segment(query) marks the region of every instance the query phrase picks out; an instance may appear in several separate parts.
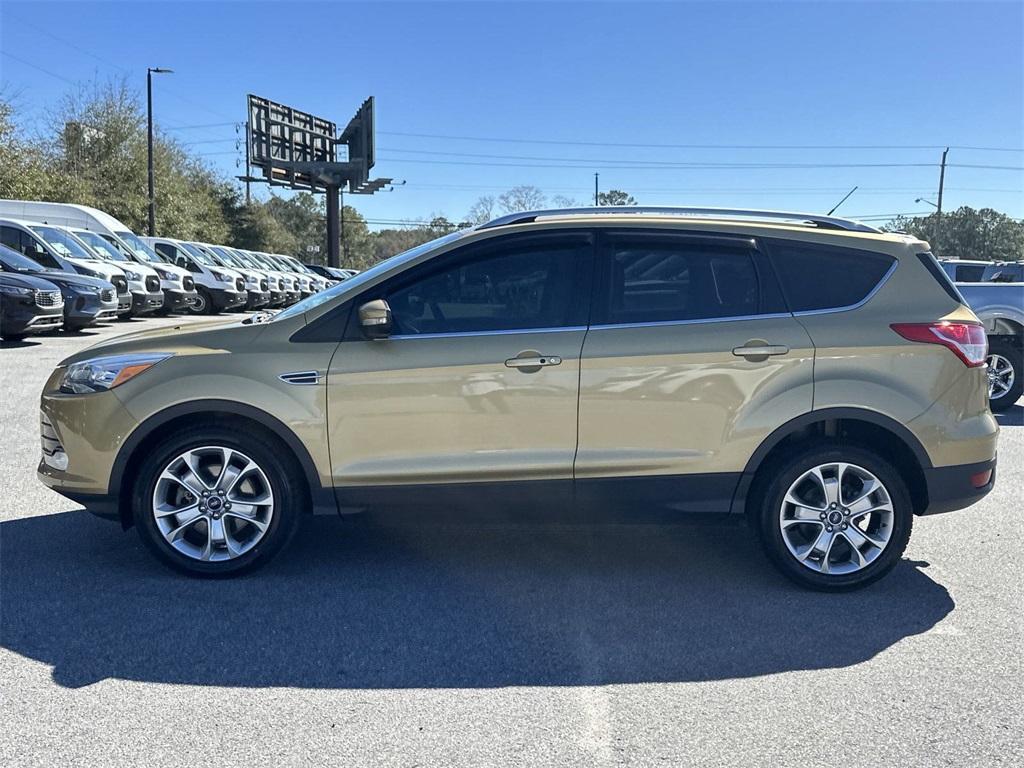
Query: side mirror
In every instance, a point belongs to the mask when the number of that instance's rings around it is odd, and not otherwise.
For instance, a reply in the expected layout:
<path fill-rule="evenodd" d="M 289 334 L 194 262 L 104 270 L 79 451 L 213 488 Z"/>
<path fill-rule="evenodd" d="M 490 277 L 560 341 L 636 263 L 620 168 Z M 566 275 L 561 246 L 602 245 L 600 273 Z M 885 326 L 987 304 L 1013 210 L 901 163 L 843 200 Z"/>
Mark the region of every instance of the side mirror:
<path fill-rule="evenodd" d="M 359 323 L 364 335 L 369 339 L 379 340 L 388 338 L 392 331 L 392 312 L 387 302 L 381 298 L 362 304 L 358 310 Z"/>

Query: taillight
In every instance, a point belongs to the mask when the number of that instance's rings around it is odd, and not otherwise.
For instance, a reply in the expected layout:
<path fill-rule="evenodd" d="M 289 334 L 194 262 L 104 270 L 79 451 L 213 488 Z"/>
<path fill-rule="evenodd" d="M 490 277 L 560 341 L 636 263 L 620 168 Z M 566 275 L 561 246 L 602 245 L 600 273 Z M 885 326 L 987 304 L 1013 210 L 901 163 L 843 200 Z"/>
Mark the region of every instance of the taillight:
<path fill-rule="evenodd" d="M 984 327 L 981 323 L 943 321 L 931 323 L 897 323 L 890 326 L 900 336 L 911 341 L 943 345 L 952 351 L 967 367 L 977 367 L 984 364 L 987 356 L 988 348 Z"/>

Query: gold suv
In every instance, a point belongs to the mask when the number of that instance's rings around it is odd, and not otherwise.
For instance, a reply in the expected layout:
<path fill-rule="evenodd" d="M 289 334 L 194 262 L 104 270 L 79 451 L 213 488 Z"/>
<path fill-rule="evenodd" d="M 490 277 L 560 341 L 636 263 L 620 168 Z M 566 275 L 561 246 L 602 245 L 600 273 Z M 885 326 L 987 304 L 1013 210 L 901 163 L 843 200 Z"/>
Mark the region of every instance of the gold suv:
<path fill-rule="evenodd" d="M 921 241 L 842 219 L 793 213 L 707 209 L 600 208 L 513 214 L 415 248 L 274 315 L 125 335 L 74 355 L 57 366 L 41 394 L 42 482 L 92 511 L 134 526 L 159 559 L 190 574 L 227 576 L 265 563 L 283 546 L 304 513 L 395 513 L 413 517 L 478 511 L 512 520 L 677 520 L 693 514 L 750 522 L 781 572 L 810 588 L 844 589 L 865 585 L 893 568 L 908 542 L 913 516 L 965 508 L 994 486 L 998 426 L 988 408 L 985 331 Z"/>

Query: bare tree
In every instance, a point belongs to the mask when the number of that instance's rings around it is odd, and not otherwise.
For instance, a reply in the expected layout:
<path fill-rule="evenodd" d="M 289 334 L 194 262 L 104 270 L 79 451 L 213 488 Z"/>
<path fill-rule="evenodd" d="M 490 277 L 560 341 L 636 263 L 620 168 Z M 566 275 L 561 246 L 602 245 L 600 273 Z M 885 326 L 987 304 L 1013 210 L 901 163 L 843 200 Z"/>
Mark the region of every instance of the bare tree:
<path fill-rule="evenodd" d="M 504 213 L 512 213 L 540 209 L 546 205 L 547 198 L 539 188 L 528 185 L 521 185 L 513 188 L 499 196 L 498 203 Z"/>
<path fill-rule="evenodd" d="M 482 224 L 494 218 L 493 214 L 496 203 L 494 196 L 481 196 L 470 208 L 467 215 L 467 220 L 475 224 Z"/>

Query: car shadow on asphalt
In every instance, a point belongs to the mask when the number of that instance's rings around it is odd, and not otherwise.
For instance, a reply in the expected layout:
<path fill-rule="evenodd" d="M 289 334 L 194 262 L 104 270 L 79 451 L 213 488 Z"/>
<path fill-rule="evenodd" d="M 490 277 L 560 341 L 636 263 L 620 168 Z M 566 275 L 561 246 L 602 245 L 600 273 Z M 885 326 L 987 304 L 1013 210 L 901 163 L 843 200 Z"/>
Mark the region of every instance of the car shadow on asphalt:
<path fill-rule="evenodd" d="M 49 665 L 58 685 L 78 687 L 108 678 L 195 685 L 353 689 L 580 685 L 717 680 L 847 666 L 866 661 L 906 637 L 927 631 L 955 608 L 948 591 L 926 575 L 927 564 L 903 560 L 887 578 L 860 592 L 832 595 L 803 591 L 780 578 L 764 559 L 752 534 L 741 526 L 359 526 L 328 518 L 309 518 L 289 548 L 262 571 L 234 580 L 208 581 L 178 576 L 153 561 L 133 533 L 78 510 L 0 523 L 0 646 Z"/>
<path fill-rule="evenodd" d="M 1001 412 L 995 414 L 998 423 L 1002 426 L 1024 426 L 1024 406 L 1018 403 Z"/>

